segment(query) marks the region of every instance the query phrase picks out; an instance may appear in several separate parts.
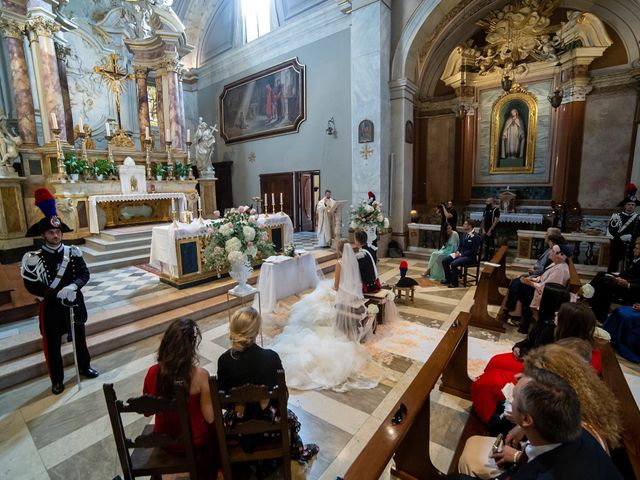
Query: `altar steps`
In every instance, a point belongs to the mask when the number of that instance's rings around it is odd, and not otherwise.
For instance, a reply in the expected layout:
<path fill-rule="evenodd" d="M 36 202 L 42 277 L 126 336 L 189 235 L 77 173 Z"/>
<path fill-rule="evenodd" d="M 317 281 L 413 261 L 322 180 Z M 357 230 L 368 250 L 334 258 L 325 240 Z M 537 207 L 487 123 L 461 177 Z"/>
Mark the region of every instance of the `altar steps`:
<path fill-rule="evenodd" d="M 152 229 L 155 225 L 138 226 L 105 230 L 99 234 L 85 239 L 85 243 L 82 247 L 84 257 L 91 272 L 99 272 L 138 264 L 149 263 Z"/>
<path fill-rule="evenodd" d="M 237 283 L 228 278 L 187 289 L 163 291 L 161 295 L 156 292 L 131 299 L 130 305 L 114 308 L 97 309 L 89 311 L 89 320 L 86 325 L 87 341 L 92 357 L 114 350 L 126 345 L 163 332 L 172 321 L 181 317 L 188 317 L 199 320 L 226 310 L 226 292 Z M 37 331 L 33 331 L 0 340 L 0 389 L 4 389 L 33 378 L 47 374 L 42 348 L 41 337 Z M 330 251 L 315 251 L 316 258 L 323 272 L 328 273 L 335 270 L 336 254 Z M 64 344 L 62 352 L 65 365 L 71 365 L 73 361 L 71 344 Z M 248 283 L 256 283 L 259 272 L 254 272 Z"/>

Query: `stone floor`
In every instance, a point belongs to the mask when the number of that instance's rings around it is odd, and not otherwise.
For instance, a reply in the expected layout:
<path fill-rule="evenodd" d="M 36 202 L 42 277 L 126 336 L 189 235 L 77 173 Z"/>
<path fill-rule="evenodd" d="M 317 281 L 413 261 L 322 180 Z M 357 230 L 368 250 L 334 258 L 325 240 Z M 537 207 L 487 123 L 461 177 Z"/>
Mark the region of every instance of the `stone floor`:
<path fill-rule="evenodd" d="M 117 456 L 102 392 L 102 383 L 113 383 L 120 399 L 140 394 L 145 373 L 154 362 L 160 338 L 159 334 L 93 359 L 92 365 L 102 373 L 99 378 L 83 382 L 81 391 L 76 387 L 73 369 L 66 370 L 66 391 L 60 396 L 51 396 L 49 379 L 44 376 L 0 393 L 0 478 L 24 479 L 111 479 L 120 472 Z M 290 406 L 302 423 L 301 435 L 304 441 L 318 444 L 321 450 L 316 460 L 303 467 L 293 463 L 294 479 L 333 479 L 344 473 L 420 369 L 432 350 L 459 312 L 468 310 L 473 300 L 474 289 L 419 288 L 413 302 L 397 302 L 403 321 L 391 326 L 381 326 L 378 334 L 367 341 L 367 347 L 383 374 L 378 386 L 369 390 L 354 390 L 342 393 L 331 391 L 290 391 Z M 431 457 L 442 471 L 447 471 L 458 438 L 468 414 L 469 402 L 434 390 L 431 399 L 433 405 Z M 496 353 L 510 350 L 513 341 L 522 337 L 513 331 L 500 335 L 471 327 L 469 347 L 469 368 L 471 376 L 479 374 L 487 360 Z M 199 322 L 203 335 L 200 351 L 202 366 L 215 374 L 218 358 L 228 346 L 227 312 L 222 312 Z M 381 261 L 379 271 L 383 282 L 394 283 L 398 277 L 398 260 L 386 259 Z M 637 400 L 640 392 L 639 368 L 621 361 Z M 126 420 L 128 432 L 141 431 L 148 419 L 127 416 Z M 426 267 L 425 262 L 409 259 L 409 275 L 416 275 Z M 295 296 L 283 301 L 286 307 L 299 299 Z M 382 478 L 390 478 L 388 471 Z"/>

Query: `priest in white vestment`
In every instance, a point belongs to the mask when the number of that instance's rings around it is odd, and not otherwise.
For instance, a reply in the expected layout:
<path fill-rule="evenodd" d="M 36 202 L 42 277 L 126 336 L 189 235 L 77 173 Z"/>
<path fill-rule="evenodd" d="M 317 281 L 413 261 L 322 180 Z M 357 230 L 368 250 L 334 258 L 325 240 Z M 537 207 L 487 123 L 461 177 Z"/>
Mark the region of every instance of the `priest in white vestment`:
<path fill-rule="evenodd" d="M 316 209 L 318 247 L 330 247 L 333 235 L 334 223 L 334 214 L 336 207 L 336 202 L 331 197 L 332 193 L 330 190 L 326 190 L 323 198 L 318 203 Z"/>

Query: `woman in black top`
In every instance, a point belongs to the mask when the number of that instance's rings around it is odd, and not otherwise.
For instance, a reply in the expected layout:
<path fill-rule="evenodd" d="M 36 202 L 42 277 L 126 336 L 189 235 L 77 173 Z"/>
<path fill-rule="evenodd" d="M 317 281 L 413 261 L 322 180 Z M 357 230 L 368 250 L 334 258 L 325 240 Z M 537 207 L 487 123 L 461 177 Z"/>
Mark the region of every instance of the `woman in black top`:
<path fill-rule="evenodd" d="M 255 342 L 261 326 L 261 317 L 255 309 L 249 307 L 239 309 L 233 316 L 229 325 L 231 348 L 218 358 L 218 383 L 220 390 L 225 391 L 248 384 L 261 385 L 272 387 L 277 385 L 277 371 L 283 369 L 281 361 L 277 353 L 272 350 L 260 348 Z M 253 405 L 237 405 L 235 409 L 227 411 L 225 415 L 225 422 L 231 423 L 244 421 L 259 417 L 273 420 L 280 415 L 278 405 L 266 401 Z M 318 453 L 319 447 L 314 444 L 304 445 L 299 435 L 301 426 L 296 416 L 291 410 L 286 410 L 290 429 L 291 458 L 301 463 L 305 463 Z M 251 434 L 240 439 L 243 449 L 249 453 L 261 439 Z"/>

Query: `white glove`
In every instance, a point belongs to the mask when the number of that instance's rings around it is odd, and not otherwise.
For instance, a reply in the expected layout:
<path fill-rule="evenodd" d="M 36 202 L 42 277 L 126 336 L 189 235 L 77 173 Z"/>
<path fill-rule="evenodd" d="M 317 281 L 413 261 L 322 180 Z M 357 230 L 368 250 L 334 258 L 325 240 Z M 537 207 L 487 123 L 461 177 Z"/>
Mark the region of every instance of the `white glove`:
<path fill-rule="evenodd" d="M 71 303 L 75 302 L 76 298 L 76 292 L 78 288 L 76 284 L 71 284 L 64 287 L 58 292 L 57 297 L 58 298 L 64 301 L 65 300 Z"/>
<path fill-rule="evenodd" d="M 624 242 L 630 242 L 632 238 L 631 234 L 626 234 L 621 236 L 620 235 L 620 240 Z"/>

